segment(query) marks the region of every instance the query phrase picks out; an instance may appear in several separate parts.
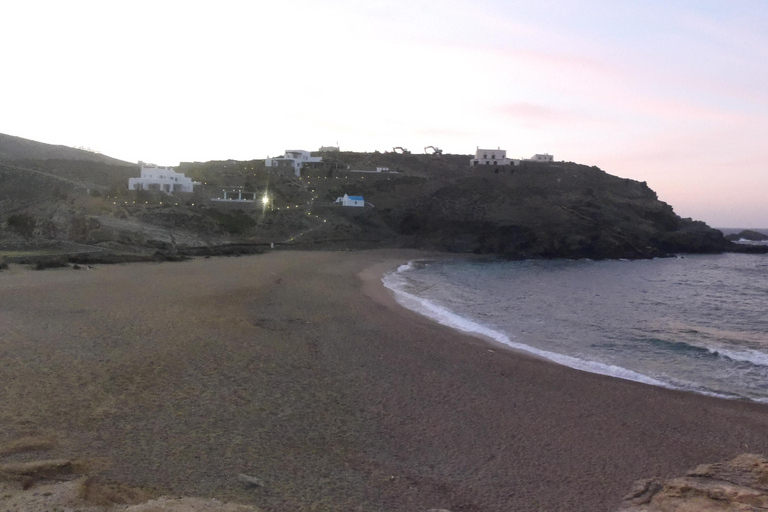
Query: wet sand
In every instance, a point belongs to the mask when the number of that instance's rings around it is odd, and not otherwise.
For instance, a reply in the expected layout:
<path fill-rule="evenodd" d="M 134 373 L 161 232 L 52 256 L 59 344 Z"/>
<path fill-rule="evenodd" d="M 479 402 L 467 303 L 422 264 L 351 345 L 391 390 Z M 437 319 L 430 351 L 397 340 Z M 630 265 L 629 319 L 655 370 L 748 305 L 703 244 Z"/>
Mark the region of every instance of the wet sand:
<path fill-rule="evenodd" d="M 444 508 L 453 511 L 614 511 L 635 479 L 678 475 L 697 464 L 725 459 L 744 452 L 768 453 L 768 406 L 688 394 L 577 371 L 509 351 L 434 323 L 397 305 L 380 282 L 382 272 L 423 254 L 411 251 L 365 251 L 357 252 L 277 252 L 258 256 L 202 259 L 179 263 L 102 266 L 92 270 L 7 271 L 0 274 L 0 443 L 31 434 L 58 440 L 46 456 L 80 458 L 99 478 L 175 494 L 218 498 L 257 505 L 266 511 L 340 510 L 411 511 Z M 264 487 L 246 487 L 236 479 L 240 472 L 264 480 Z M 10 459 L 21 460 L 35 454 L 16 454 Z"/>

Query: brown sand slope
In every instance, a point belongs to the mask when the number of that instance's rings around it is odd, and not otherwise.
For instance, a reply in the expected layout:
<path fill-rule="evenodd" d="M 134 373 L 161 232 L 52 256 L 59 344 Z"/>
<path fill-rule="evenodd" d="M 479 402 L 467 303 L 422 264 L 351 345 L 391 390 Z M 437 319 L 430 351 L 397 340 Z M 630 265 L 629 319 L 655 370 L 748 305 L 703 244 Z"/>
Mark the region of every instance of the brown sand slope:
<path fill-rule="evenodd" d="M 211 497 L 253 504 L 267 511 L 336 510 L 405 511 L 441 508 L 457 511 L 615 510 L 634 480 L 655 476 L 672 476 L 698 464 L 731 457 L 743 452 L 768 453 L 768 407 L 708 398 L 575 371 L 507 351 L 434 324 L 393 304 L 380 285 L 380 271 L 418 254 L 392 251 L 362 252 L 281 252 L 242 258 L 200 259 L 176 264 L 138 264 L 98 268 L 91 271 L 58 270 L 41 272 L 14 270 L 0 274 L 0 443 L 31 435 L 58 440 L 45 457 L 85 460 L 98 477 L 156 489 L 160 493 Z M 248 487 L 237 480 L 240 473 L 263 479 L 264 487 Z M 30 460 L 29 452 L 6 455 L 8 462 Z"/>

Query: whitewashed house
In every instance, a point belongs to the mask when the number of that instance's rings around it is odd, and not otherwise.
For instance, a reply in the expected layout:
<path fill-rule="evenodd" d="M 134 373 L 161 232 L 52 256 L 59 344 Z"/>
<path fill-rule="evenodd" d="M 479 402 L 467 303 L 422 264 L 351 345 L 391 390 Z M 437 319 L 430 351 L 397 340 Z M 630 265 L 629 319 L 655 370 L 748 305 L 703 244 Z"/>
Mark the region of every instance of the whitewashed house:
<path fill-rule="evenodd" d="M 157 190 L 168 193 L 183 192 L 193 193 L 194 185 L 200 185 L 200 182 L 195 182 L 181 173 L 175 172 L 171 167 L 159 167 L 153 164 L 146 164 L 139 162 L 141 169 L 141 176 L 138 178 L 129 178 L 128 188 L 131 190 Z"/>
<path fill-rule="evenodd" d="M 542 162 L 554 162 L 553 155 L 546 154 L 536 154 L 531 158 L 527 160 L 533 161 Z"/>
<path fill-rule="evenodd" d="M 359 207 L 365 207 L 365 202 L 363 196 L 350 196 L 346 194 L 342 197 L 338 197 L 335 202 L 338 203 L 342 203 L 342 206 Z"/>
<path fill-rule="evenodd" d="M 292 168 L 295 175 L 300 176 L 302 167 L 306 164 L 320 162 L 322 161 L 322 157 L 313 157 L 309 151 L 299 150 L 286 150 L 284 156 L 273 158 L 267 158 L 264 165 L 268 168 L 273 168 L 288 167 Z"/>
<path fill-rule="evenodd" d="M 493 165 L 497 166 L 502 165 L 519 165 L 521 160 L 513 159 L 506 158 L 506 150 L 502 150 L 498 147 L 496 150 L 490 149 L 481 149 L 477 147 L 475 158 L 470 161 L 470 166 L 487 165 Z"/>

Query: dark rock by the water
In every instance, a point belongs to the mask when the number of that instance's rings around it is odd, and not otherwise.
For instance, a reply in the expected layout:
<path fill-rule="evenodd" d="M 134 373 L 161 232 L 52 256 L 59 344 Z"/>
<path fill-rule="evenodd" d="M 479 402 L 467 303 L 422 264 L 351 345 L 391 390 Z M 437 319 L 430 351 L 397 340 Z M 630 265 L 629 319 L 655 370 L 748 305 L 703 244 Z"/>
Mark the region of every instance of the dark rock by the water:
<path fill-rule="evenodd" d="M 731 241 L 745 240 L 752 241 L 764 241 L 768 240 L 768 236 L 763 233 L 757 231 L 751 230 L 743 230 L 738 233 L 727 235 L 725 238 Z"/>

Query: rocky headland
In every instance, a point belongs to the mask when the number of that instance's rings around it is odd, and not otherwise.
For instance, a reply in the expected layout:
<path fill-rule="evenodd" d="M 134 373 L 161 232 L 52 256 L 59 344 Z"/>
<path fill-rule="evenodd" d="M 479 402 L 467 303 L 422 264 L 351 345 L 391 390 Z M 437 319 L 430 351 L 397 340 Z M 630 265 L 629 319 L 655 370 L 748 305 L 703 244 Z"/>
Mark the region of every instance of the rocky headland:
<path fill-rule="evenodd" d="M 0 247 L 17 255 L 80 253 L 144 256 L 258 251 L 260 247 L 348 249 L 386 247 L 497 255 L 507 258 L 653 258 L 678 253 L 754 252 L 768 249 L 734 243 L 704 223 L 679 217 L 646 183 L 614 176 L 596 167 L 569 162 L 523 162 L 518 166 L 469 166 L 470 155 L 420 155 L 389 153 L 325 153 L 323 162 L 302 170 L 301 178 L 280 169 L 266 169 L 263 160 L 184 163 L 177 169 L 201 183 L 191 195 L 127 190 L 127 179 L 139 175 L 137 166 L 80 150 L 55 147 L 5 136 L 0 141 Z M 270 204 L 218 201 L 226 190 L 247 191 L 268 196 Z M 334 201 L 345 194 L 365 196 L 366 208 L 344 208 Z"/>

